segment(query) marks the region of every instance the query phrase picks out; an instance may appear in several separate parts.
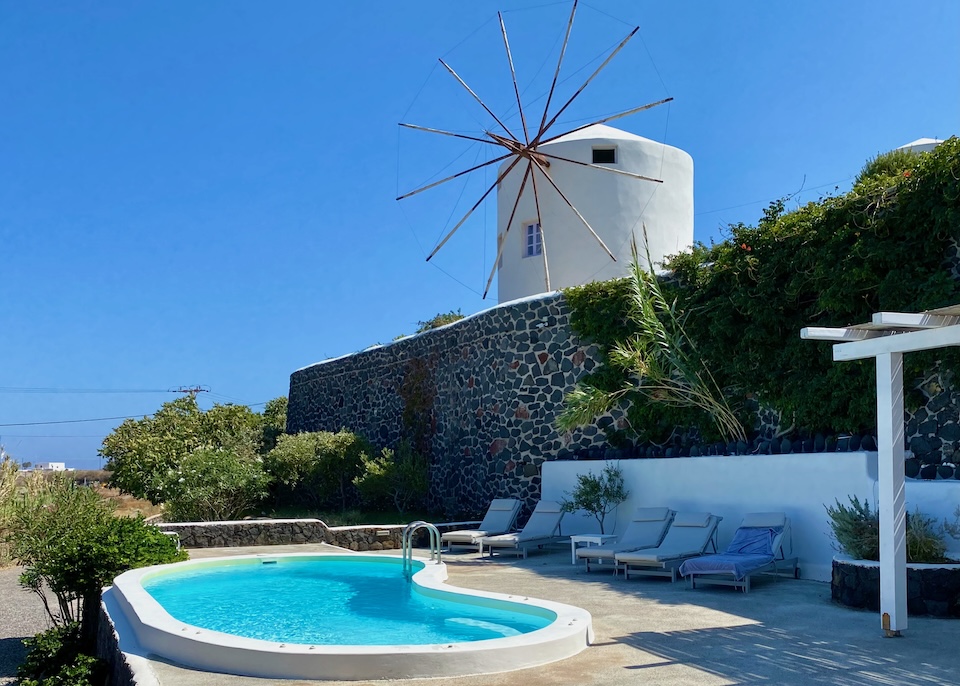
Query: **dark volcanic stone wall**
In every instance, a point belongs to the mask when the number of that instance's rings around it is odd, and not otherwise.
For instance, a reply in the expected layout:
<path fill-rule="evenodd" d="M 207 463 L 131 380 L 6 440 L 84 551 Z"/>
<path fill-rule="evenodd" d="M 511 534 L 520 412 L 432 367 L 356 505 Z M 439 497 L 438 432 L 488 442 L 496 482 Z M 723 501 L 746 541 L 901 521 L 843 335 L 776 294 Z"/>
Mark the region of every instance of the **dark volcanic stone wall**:
<path fill-rule="evenodd" d="M 310 366 L 291 374 L 287 432 L 348 429 L 363 435 L 379 446 L 394 446 L 404 435 L 421 444 L 431 457 L 431 507 L 451 516 L 481 513 L 493 497 L 520 497 L 531 508 L 540 495 L 540 466 L 545 459 L 570 457 L 579 451 L 605 446 L 604 434 L 595 424 L 567 435 L 557 431 L 553 424 L 565 395 L 583 374 L 595 368 L 595 349 L 582 344 L 570 330 L 567 304 L 559 293 L 497 307 L 444 327 L 361 352 Z"/>

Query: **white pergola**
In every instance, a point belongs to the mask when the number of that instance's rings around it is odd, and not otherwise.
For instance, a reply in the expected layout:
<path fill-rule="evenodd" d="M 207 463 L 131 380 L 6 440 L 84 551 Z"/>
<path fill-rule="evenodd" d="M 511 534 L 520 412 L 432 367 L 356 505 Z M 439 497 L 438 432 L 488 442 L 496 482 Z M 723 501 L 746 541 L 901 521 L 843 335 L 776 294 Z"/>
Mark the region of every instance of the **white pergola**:
<path fill-rule="evenodd" d="M 887 636 L 897 636 L 907 628 L 907 595 L 904 442 L 903 353 L 960 345 L 960 304 L 920 313 L 881 312 L 874 314 L 871 322 L 842 328 L 809 327 L 801 330 L 801 339 L 833 341 L 833 361 L 845 361 L 875 357 L 876 363 L 878 453 L 879 471 L 878 475 L 880 531 L 880 601 L 881 625 Z"/>

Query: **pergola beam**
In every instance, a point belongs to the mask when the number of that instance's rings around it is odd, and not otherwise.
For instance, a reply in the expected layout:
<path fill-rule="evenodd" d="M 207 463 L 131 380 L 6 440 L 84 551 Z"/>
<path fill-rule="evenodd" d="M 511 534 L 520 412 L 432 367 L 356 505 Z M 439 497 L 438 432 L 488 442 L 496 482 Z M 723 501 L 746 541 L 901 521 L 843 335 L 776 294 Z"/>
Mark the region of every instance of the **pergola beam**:
<path fill-rule="evenodd" d="M 947 326 L 939 328 L 911 331 L 894 335 L 885 335 L 847 343 L 841 343 L 833 347 L 834 361 L 845 361 L 869 358 L 884 354 L 912 352 L 960 345 L 960 326 Z"/>
<path fill-rule="evenodd" d="M 948 316 L 924 313 L 877 312 L 872 316 L 872 323 L 876 325 L 901 328 L 924 329 L 935 328 L 960 324 L 960 316 Z"/>
<path fill-rule="evenodd" d="M 882 333 L 877 331 L 853 328 L 806 327 L 801 330 L 800 335 L 802 340 L 818 340 L 838 342 L 855 341 L 859 341 L 879 337 Z"/>

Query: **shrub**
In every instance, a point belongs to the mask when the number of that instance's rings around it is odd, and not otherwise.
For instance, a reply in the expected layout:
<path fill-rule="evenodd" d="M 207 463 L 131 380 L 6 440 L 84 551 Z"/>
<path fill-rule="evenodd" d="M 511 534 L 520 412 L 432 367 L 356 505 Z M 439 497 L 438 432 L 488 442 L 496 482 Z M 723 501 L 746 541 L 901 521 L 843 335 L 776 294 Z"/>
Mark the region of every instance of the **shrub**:
<path fill-rule="evenodd" d="M 272 447 L 285 422 L 286 400 L 280 397 L 268 403 L 263 416 L 242 405 L 215 405 L 207 412 L 200 409 L 194 397 L 190 396 L 166 403 L 154 414 L 139 420 L 127 419 L 105 438 L 99 452 L 109 460 L 105 468 L 112 472 L 110 483 L 122 491 L 158 504 L 162 503 L 173 489 L 173 478 L 179 478 L 178 469 L 180 462 L 200 448 L 220 449 L 250 459 Z"/>
<path fill-rule="evenodd" d="M 229 449 L 205 447 L 193 451 L 181 461 L 165 493 L 165 514 L 172 521 L 221 521 L 238 519 L 248 512 L 268 495 L 270 478 L 264 470 L 260 456 L 239 455 Z"/>
<path fill-rule="evenodd" d="M 374 452 L 373 447 L 363 438 L 344 429 L 336 433 L 328 432 L 305 432 L 300 434 L 280 436 L 276 446 L 264 459 L 265 470 L 277 480 L 279 501 L 287 497 L 294 501 L 318 510 L 329 504 L 337 504 L 341 510 L 346 510 L 359 499 L 353 482 L 362 473 L 364 461 Z"/>
<path fill-rule="evenodd" d="M 425 321 L 418 322 L 417 334 L 433 329 L 461 320 L 464 316 L 459 308 L 455 311 L 452 310 L 446 313 L 439 313 L 432 318 Z"/>
<path fill-rule="evenodd" d="M 860 502 L 857 496 L 851 496 L 849 507 L 836 500 L 836 506 L 826 506 L 833 534 L 841 551 L 854 559 L 879 560 L 879 513 L 871 508 L 869 501 Z"/>
<path fill-rule="evenodd" d="M 943 536 L 943 530 L 933 528 L 936 522 L 935 518 L 927 518 L 917 510 L 912 514 L 907 513 L 907 527 L 906 534 L 907 558 L 908 562 L 927 563 L 939 563 L 948 561 L 945 555 L 946 551 L 946 546 Z"/>
<path fill-rule="evenodd" d="M 878 511 L 872 509 L 868 500 L 860 501 L 857 496 L 850 496 L 850 507 L 836 501 L 836 506 L 826 506 L 832 531 L 841 551 L 853 558 L 876 561 L 880 559 L 880 531 Z M 938 530 L 934 528 L 935 520 L 924 516 L 918 511 L 906 515 L 906 533 L 907 561 L 915 563 L 938 563 L 947 561 L 945 555 L 946 545 L 943 539 L 943 527 Z"/>
<path fill-rule="evenodd" d="M 605 533 L 604 524 L 606 516 L 628 497 L 629 493 L 625 487 L 622 470 L 618 467 L 607 463 L 599 476 L 592 473 L 581 474 L 577 475 L 577 485 L 570 494 L 570 499 L 564 499 L 561 503 L 562 511 L 567 512 L 574 512 L 578 510 L 583 510 L 596 518 L 600 526 L 601 533 Z"/>
<path fill-rule="evenodd" d="M 384 507 L 394 507 L 400 513 L 423 508 L 429 487 L 429 463 L 423 456 L 415 452 L 408 441 L 402 441 L 395 452 L 384 447 L 379 456 L 371 457 L 363 456 L 363 473 L 353 480 L 365 505 L 378 509 Z"/>
<path fill-rule="evenodd" d="M 81 649 L 92 648 L 98 630 L 100 590 L 111 583 L 115 576 L 129 569 L 185 559 L 187 554 L 177 550 L 174 542 L 155 527 L 146 524 L 142 518 L 114 517 L 111 505 L 90 488 L 80 487 L 65 477 L 57 476 L 49 481 L 45 492 L 18 502 L 10 519 L 9 539 L 13 555 L 24 568 L 19 582 L 39 596 L 52 623 L 58 628 L 80 622 Z"/>
<path fill-rule="evenodd" d="M 867 161 L 854 180 L 854 186 L 861 184 L 869 179 L 881 177 L 893 177 L 901 175 L 915 166 L 919 159 L 919 153 L 906 149 L 896 149 L 879 155 Z"/>
<path fill-rule="evenodd" d="M 52 628 L 23 641 L 29 652 L 17 671 L 21 686 L 93 686 L 105 683 L 107 675 L 106 664 L 101 660 L 81 652 L 80 645 L 80 626 L 77 622 L 66 625 Z"/>

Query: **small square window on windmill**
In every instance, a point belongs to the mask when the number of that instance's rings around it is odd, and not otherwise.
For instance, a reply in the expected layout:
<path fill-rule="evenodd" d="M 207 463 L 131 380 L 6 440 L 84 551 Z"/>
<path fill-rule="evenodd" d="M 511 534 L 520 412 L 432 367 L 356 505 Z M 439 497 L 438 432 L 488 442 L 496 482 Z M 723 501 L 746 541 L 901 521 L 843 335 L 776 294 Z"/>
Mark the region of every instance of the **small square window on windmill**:
<path fill-rule="evenodd" d="M 616 164 L 617 160 L 616 149 L 615 147 L 612 148 L 593 148 L 592 153 L 592 164 Z"/>

